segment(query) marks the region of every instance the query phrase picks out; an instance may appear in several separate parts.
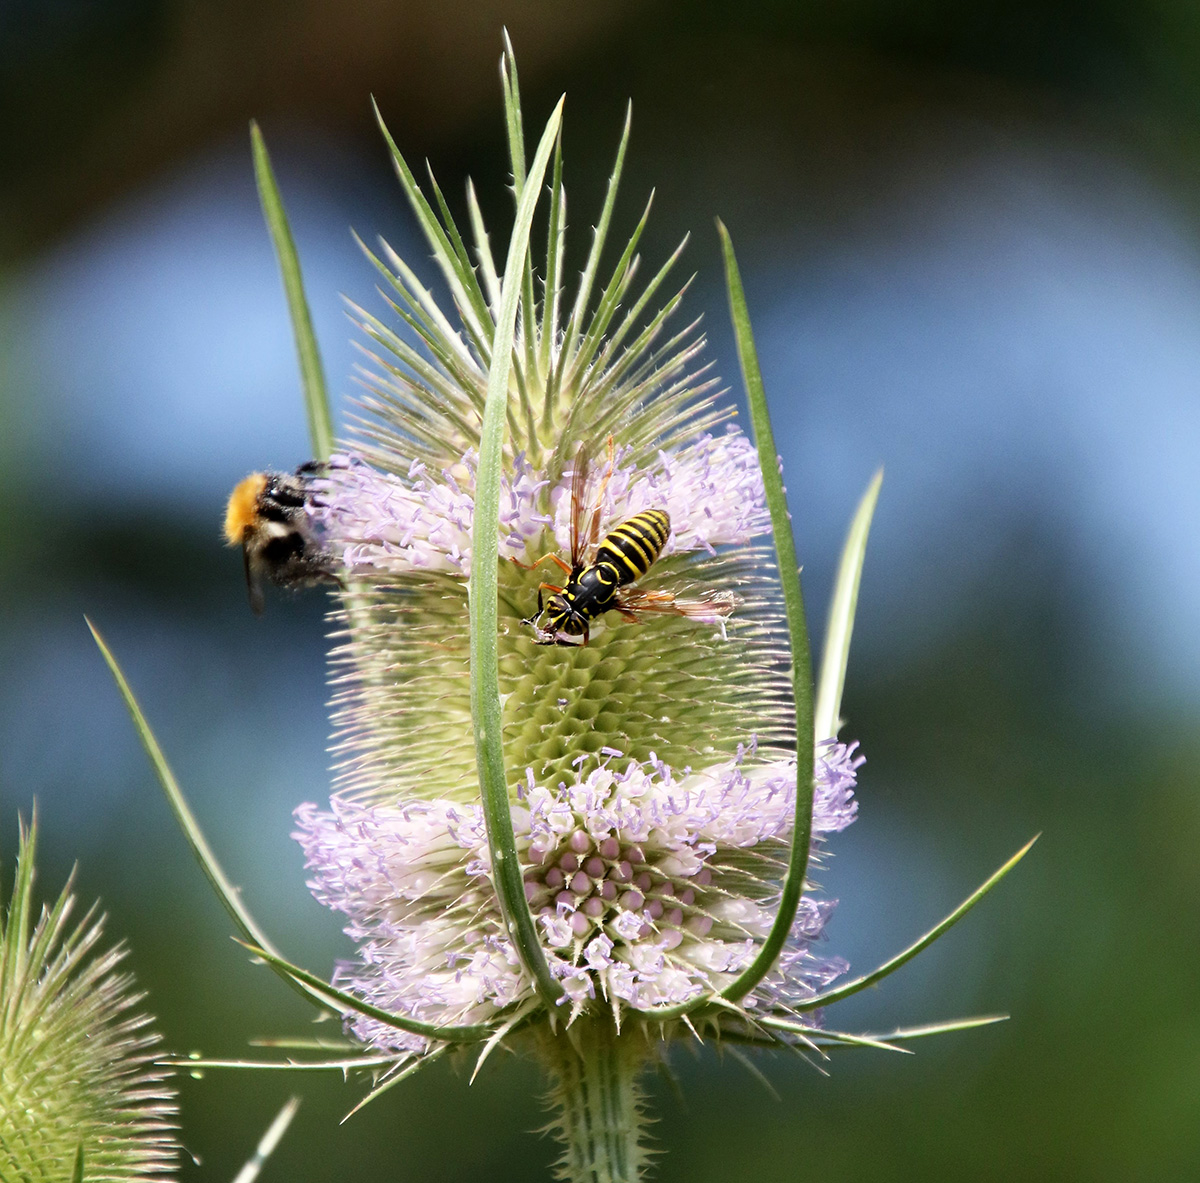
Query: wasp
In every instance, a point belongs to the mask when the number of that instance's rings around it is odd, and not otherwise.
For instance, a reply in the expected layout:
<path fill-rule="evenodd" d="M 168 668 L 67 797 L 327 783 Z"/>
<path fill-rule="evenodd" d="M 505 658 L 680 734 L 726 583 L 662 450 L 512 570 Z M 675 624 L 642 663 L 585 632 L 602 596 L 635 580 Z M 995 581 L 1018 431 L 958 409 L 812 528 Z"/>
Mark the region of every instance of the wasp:
<path fill-rule="evenodd" d="M 627 586 L 645 576 L 662 553 L 670 533 L 670 517 L 665 509 L 645 509 L 617 525 L 600 538 L 603 496 L 613 472 L 615 457 L 613 437 L 608 438 L 608 468 L 594 495 L 589 499 L 589 454 L 582 443 L 576 453 L 571 485 L 570 564 L 551 552 L 530 565 L 512 561 L 529 571 L 548 559 L 556 564 L 567 577 L 565 585 L 539 583 L 536 613 L 520 623 L 533 626 L 536 644 L 587 645 L 591 624 L 608 610 L 615 610 L 628 620 L 639 621 L 644 613 L 664 613 L 721 623 L 733 610 L 736 598 L 730 593 L 713 593 L 699 599 L 682 601 L 669 592 L 637 589 Z"/>

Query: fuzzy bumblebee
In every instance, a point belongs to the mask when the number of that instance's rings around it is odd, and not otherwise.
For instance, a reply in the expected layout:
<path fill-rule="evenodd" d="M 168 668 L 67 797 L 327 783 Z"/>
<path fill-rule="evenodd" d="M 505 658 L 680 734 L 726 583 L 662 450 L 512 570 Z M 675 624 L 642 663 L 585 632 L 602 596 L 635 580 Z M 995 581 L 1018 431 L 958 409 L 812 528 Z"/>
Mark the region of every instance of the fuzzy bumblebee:
<path fill-rule="evenodd" d="M 298 588 L 334 580 L 332 556 L 323 546 L 308 512 L 315 499 L 311 480 L 321 473 L 323 466 L 313 461 L 301 465 L 294 473 L 256 472 L 236 484 L 225 507 L 224 534 L 229 546 L 241 546 L 251 608 L 260 615 L 264 607 L 263 586 L 264 580 L 286 588 Z"/>

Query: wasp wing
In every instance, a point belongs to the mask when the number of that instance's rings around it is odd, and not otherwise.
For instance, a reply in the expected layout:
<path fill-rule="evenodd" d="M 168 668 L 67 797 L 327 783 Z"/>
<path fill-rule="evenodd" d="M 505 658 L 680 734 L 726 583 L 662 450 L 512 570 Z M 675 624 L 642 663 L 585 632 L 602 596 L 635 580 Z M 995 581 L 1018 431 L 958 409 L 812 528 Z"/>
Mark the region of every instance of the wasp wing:
<path fill-rule="evenodd" d="M 643 614 L 657 613 L 687 617 L 710 623 L 720 623 L 731 615 L 740 602 L 740 598 L 731 591 L 713 591 L 694 597 L 678 597 L 669 591 L 622 588 L 618 595 L 614 606 L 630 619 L 637 619 Z"/>
<path fill-rule="evenodd" d="M 586 444 L 581 443 L 576 452 L 571 484 L 570 552 L 572 568 L 577 570 L 585 565 L 585 556 L 589 543 L 582 527 L 583 518 L 589 501 L 587 497 L 589 478 L 590 460 Z M 598 523 L 594 521 L 589 524 L 589 533 Z"/>

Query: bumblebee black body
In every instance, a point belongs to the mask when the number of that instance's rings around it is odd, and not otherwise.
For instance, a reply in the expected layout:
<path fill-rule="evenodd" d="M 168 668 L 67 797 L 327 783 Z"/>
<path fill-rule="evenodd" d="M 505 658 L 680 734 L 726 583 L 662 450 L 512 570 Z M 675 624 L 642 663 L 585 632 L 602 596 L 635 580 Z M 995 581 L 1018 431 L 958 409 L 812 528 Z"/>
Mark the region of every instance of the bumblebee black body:
<path fill-rule="evenodd" d="M 257 615 L 263 608 L 262 583 L 264 579 L 284 588 L 299 588 L 334 579 L 331 557 L 314 533 L 307 510 L 314 501 L 310 481 L 322 471 L 322 466 L 312 461 L 299 467 L 295 473 L 262 472 L 253 474 L 238 484 L 231 495 L 226 512 L 225 535 L 229 545 L 242 547 L 250 604 Z"/>
<path fill-rule="evenodd" d="M 322 563 L 314 550 L 304 517 L 308 497 L 293 477 L 282 474 L 270 474 L 258 500 L 258 512 L 264 536 L 259 553 L 264 569 L 272 581 L 284 586 L 293 585 L 308 579 L 319 578 L 323 573 Z"/>
<path fill-rule="evenodd" d="M 602 539 L 590 564 L 572 566 L 565 588 L 547 587 L 553 593 L 544 607 L 540 588 L 537 615 L 530 621 L 535 624 L 537 644 L 587 644 L 591 622 L 612 608 L 625 612 L 618 599 L 618 589 L 645 575 L 662 552 L 670 532 L 670 517 L 664 510 L 651 509 L 640 512 L 617 526 Z"/>

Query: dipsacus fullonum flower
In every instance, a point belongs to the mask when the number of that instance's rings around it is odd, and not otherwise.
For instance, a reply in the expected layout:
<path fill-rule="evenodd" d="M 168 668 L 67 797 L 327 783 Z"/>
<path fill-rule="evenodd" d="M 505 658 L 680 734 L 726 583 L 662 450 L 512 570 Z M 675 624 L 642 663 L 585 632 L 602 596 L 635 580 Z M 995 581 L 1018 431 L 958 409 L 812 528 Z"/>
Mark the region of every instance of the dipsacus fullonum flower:
<path fill-rule="evenodd" d="M 641 1010 L 689 1001 L 727 986 L 748 963 L 771 925 L 774 887 L 794 815 L 795 765 L 784 757 L 770 761 L 751 749 L 702 769 L 676 772 L 661 759 L 634 760 L 612 751 L 580 761 L 578 772 L 547 785 L 528 766 L 513 809 L 528 898 L 572 1014 L 604 1007 L 618 1024 Z M 507 938 L 489 876 L 488 846 L 480 806 L 443 797 L 373 805 L 337 797 L 329 813 L 305 806 L 297 813 L 318 899 L 351 917 L 347 931 L 361 944 L 361 961 L 341 967 L 338 980 L 376 1006 L 439 1024 L 478 1024 L 535 995 Z M 820 958 L 811 949 L 833 905 L 805 898 L 777 979 L 749 1002 L 786 1009 L 790 1001 L 805 1001 L 846 968 L 841 960 Z M 845 745 L 829 744 L 819 755 L 813 832 L 823 836 L 853 821 L 852 785 L 859 760 Z M 358 1036 L 385 1047 L 423 1051 L 428 1041 L 362 1016 L 353 1023 Z"/>
<path fill-rule="evenodd" d="M 326 1066 L 376 1072 L 374 1096 L 448 1048 L 477 1045 L 481 1059 L 501 1041 L 534 1049 L 550 1071 L 565 1180 L 635 1181 L 645 1158 L 637 1074 L 668 1040 L 702 1035 L 820 1055 L 830 1046 L 890 1043 L 993 1020 L 969 1020 L 893 1031 L 883 1041 L 824 1028 L 818 1008 L 885 978 L 957 921 L 1018 861 L 1022 850 L 932 931 L 869 975 L 833 986 L 847 966 L 819 945 L 833 905 L 806 878 L 826 839 L 855 820 L 856 745 L 838 742 L 840 696 L 877 476 L 855 515 L 837 579 L 815 707 L 804 618 L 782 485 L 732 246 L 723 236 L 730 301 L 756 439 L 752 444 L 705 363 L 695 324 L 674 327 L 683 292 L 666 286 L 677 252 L 642 283 L 637 248 L 646 214 L 609 273 L 599 273 L 629 132 L 627 125 L 581 279 L 568 290 L 564 277 L 566 209 L 557 108 L 528 167 L 512 51 L 501 67 L 517 214 L 501 279 L 471 186 L 466 193 L 473 243 L 467 247 L 435 183 L 432 206 L 388 136 L 398 176 L 448 287 L 452 313 L 386 244 L 370 256 L 381 273 L 390 316 L 355 310 L 370 343 L 357 430 L 336 452 L 293 249 L 261 139 L 255 139 L 259 183 L 290 291 L 320 472 L 302 469 L 304 495 L 286 509 L 288 531 L 341 586 L 332 662 L 338 779 L 329 808 L 305 804 L 295 814 L 315 896 L 344 915 L 357 955 L 338 966 L 332 985 L 288 962 L 272 947 L 220 870 L 111 654 L 102 646 L 191 845 L 245 937 L 268 964 L 343 1018 L 357 1049 Z M 538 259 L 528 237 L 541 201 Z"/>
<path fill-rule="evenodd" d="M 638 288 L 637 231 L 594 301 L 586 278 L 569 307 L 560 276 L 566 203 L 557 159 L 550 194 L 545 263 L 539 299 L 523 311 L 513 351 L 499 512 L 499 664 L 504 762 L 526 900 L 560 996 L 544 1017 L 560 1029 L 586 1017 L 623 1030 L 647 1012 L 717 994 L 751 963 L 772 922 L 795 815 L 796 761 L 788 643 L 758 455 L 700 357 L 703 341 L 692 326 L 669 330 L 683 292 L 653 307 L 674 259 Z M 296 814 L 316 898 L 345 915 L 360 956 L 339 968 L 334 982 L 380 1009 L 442 1027 L 493 1023 L 538 1007 L 538 988 L 510 939 L 496 891 L 471 732 L 469 597 L 478 460 L 493 335 L 501 299 L 485 237 L 478 238 L 478 288 L 454 261 L 447 265 L 457 326 L 386 244 L 374 255 L 405 333 L 358 308 L 360 322 L 373 343 L 359 432 L 312 487 L 313 526 L 346 575 L 341 644 L 334 653 L 339 784 L 329 810 L 306 804 Z M 569 584 L 547 554 L 569 567 L 592 563 L 608 533 L 644 511 L 662 511 L 670 522 L 665 544 L 630 552 L 637 591 L 627 610 L 593 615 L 585 645 L 532 621 L 544 583 Z M 805 897 L 776 973 L 743 1001 L 742 1013 L 790 1013 L 846 968 L 815 950 L 832 903 Z M 854 819 L 855 748 L 825 739 L 815 762 L 814 842 Z M 419 1057 L 438 1041 L 360 1014 L 349 1021 L 355 1034 L 380 1048 Z M 430 241 L 445 264 L 437 230 Z"/>

